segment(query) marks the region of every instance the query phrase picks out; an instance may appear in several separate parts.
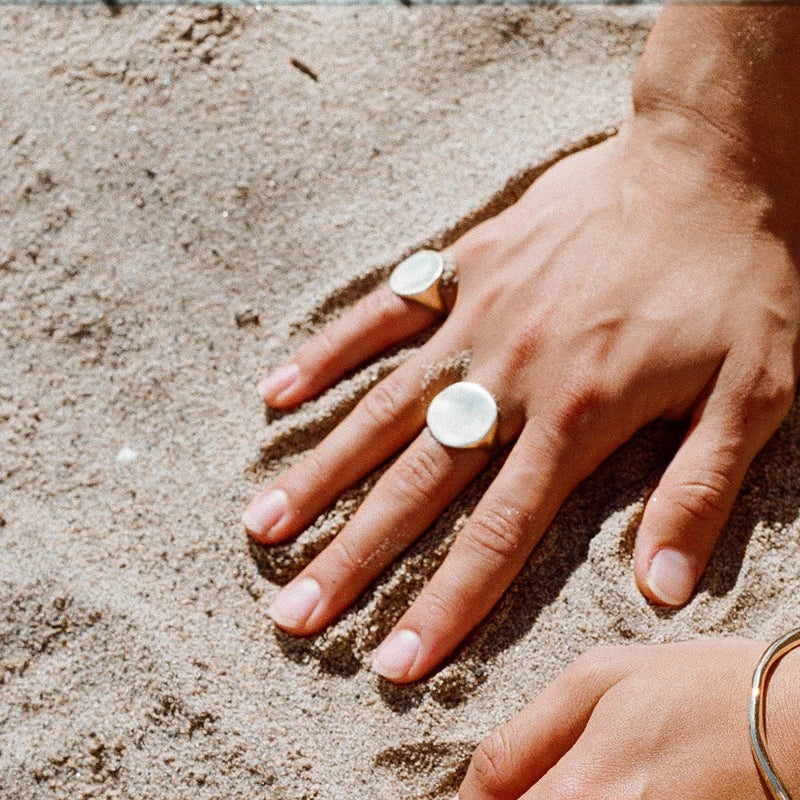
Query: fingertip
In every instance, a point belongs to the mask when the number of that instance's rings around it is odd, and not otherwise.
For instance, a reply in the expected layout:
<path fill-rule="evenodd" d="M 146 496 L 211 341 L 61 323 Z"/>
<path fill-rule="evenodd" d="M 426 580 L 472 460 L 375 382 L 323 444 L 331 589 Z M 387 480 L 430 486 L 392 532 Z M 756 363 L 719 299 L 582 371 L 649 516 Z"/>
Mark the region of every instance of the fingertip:
<path fill-rule="evenodd" d="M 674 517 L 668 513 L 668 507 L 659 505 L 659 497 L 654 493 L 647 505 L 637 538 L 634 554 L 634 573 L 637 586 L 645 598 L 655 605 L 671 608 L 683 607 L 692 597 L 704 565 L 699 554 L 690 552 L 685 546 L 687 536 L 675 537 L 675 531 L 682 527 Z"/>
<path fill-rule="evenodd" d="M 265 402 L 270 389 L 270 383 L 269 378 L 262 378 L 257 384 L 256 388 L 259 395 Z"/>
<path fill-rule="evenodd" d="M 297 402 L 297 390 L 299 385 L 300 369 L 296 363 L 289 363 L 278 368 L 258 383 L 257 390 L 265 403 L 270 406 L 276 408 L 289 407 Z"/>
<path fill-rule="evenodd" d="M 250 503 L 242 514 L 241 521 L 251 537 L 262 543 L 269 543 L 277 541 L 276 530 L 285 518 L 289 510 L 289 502 L 287 493 L 282 489 L 273 489 L 265 494 L 255 497 Z"/>
<path fill-rule="evenodd" d="M 662 547 L 653 556 L 647 569 L 644 586 L 644 593 L 652 602 L 664 606 L 676 608 L 684 606 L 691 598 L 696 586 L 698 571 L 695 557 L 671 547 Z"/>
<path fill-rule="evenodd" d="M 372 662 L 371 670 L 380 676 L 393 682 L 404 683 L 414 680 L 414 670 L 422 650 L 422 640 L 416 632 L 405 629 L 395 631 L 388 636 L 375 652 Z"/>
<path fill-rule="evenodd" d="M 308 577 L 300 577 L 285 586 L 274 599 L 268 611 L 269 616 L 278 627 L 293 633 L 304 633 L 308 621 L 319 605 L 322 595 L 321 585 L 315 579 Z"/>

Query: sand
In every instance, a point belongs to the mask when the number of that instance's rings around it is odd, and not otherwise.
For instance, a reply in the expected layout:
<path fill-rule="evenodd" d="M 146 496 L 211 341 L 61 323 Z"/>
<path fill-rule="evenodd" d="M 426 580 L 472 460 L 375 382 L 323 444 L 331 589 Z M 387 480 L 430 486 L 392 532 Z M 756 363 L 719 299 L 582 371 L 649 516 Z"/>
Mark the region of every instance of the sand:
<path fill-rule="evenodd" d="M 389 687 L 368 671 L 370 653 L 436 565 L 491 476 L 491 470 L 338 622 L 321 636 L 299 641 L 276 633 L 265 612 L 276 591 L 339 529 L 376 476 L 356 487 L 294 543 L 270 551 L 250 549 L 238 517 L 259 483 L 283 469 L 323 436 L 367 388 L 406 356 L 414 341 L 389 353 L 293 413 L 266 416 L 254 389 L 258 378 L 380 280 L 400 257 L 423 245 L 439 245 L 509 202 L 558 154 L 605 135 L 628 113 L 631 71 L 655 12 L 652 8 L 152 8 L 3 8 L 0 30 L 0 705 L 0 798 L 220 798 L 450 800 L 475 742 L 524 704 L 578 654 L 598 643 L 675 640 L 704 634 L 776 634 L 799 617 L 800 578 L 798 414 L 795 410 L 754 465 L 695 601 L 674 615 L 648 607 L 634 588 L 629 557 L 642 504 L 683 432 L 679 424 L 650 425 L 578 489 L 494 614 L 442 670 L 417 687 Z"/>

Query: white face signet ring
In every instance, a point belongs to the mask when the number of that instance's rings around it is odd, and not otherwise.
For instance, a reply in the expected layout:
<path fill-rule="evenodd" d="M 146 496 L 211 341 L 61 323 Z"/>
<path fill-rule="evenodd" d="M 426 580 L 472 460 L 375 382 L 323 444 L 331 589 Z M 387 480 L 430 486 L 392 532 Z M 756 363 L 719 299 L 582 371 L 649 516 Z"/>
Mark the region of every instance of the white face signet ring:
<path fill-rule="evenodd" d="M 488 447 L 494 444 L 498 425 L 498 411 L 495 399 L 488 391 L 478 384 L 470 381 L 461 381 L 447 387 L 434 397 L 427 410 L 427 425 L 431 434 L 440 444 L 454 448 L 471 448 Z"/>
<path fill-rule="evenodd" d="M 445 267 L 445 261 L 441 253 L 431 250 L 420 250 L 397 264 L 389 278 L 390 289 L 399 296 L 416 302 L 437 313 L 446 312 L 446 307 L 442 294 L 442 280 Z"/>

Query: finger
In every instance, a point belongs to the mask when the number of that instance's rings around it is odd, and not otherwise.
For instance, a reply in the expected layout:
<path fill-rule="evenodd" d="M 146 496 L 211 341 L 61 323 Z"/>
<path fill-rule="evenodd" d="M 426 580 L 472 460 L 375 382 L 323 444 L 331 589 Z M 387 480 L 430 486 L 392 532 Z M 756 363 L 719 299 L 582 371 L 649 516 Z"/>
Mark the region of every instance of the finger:
<path fill-rule="evenodd" d="M 431 394 L 438 386 L 427 378 L 431 367 L 445 359 L 444 344 L 434 344 L 432 340 L 411 360 L 397 368 L 366 394 L 346 418 L 320 443 L 297 463 L 253 499 L 243 514 L 242 522 L 256 541 L 270 544 L 285 540 L 303 530 L 347 488 L 393 455 L 410 441 L 424 427 L 426 410 Z"/>
<path fill-rule="evenodd" d="M 636 579 L 641 591 L 651 602 L 674 607 L 688 603 L 731 510 L 750 463 L 775 430 L 787 412 L 794 394 L 793 382 L 773 380 L 764 375 L 745 383 L 739 378 L 734 364 L 725 362 L 708 397 L 694 412 L 687 435 L 648 502 L 638 534 L 634 557 Z"/>
<path fill-rule="evenodd" d="M 637 647 L 619 648 L 599 648 L 588 652 L 572 664 L 536 698 L 506 724 L 497 729 L 480 743 L 473 756 L 458 794 L 459 800 L 517 800 L 544 777 L 573 747 L 581 735 L 602 696 L 628 673 L 637 657 Z"/>
<path fill-rule="evenodd" d="M 290 408 L 315 395 L 357 366 L 394 344 L 430 326 L 437 319 L 435 314 L 419 304 L 405 300 L 392 292 L 387 285 L 383 285 L 360 300 L 340 318 L 328 326 L 298 351 L 289 362 L 280 367 L 259 383 L 258 389 L 267 404 L 278 409 Z"/>
<path fill-rule="evenodd" d="M 488 613 L 518 572 L 571 490 L 599 464 L 621 442 L 603 435 L 612 428 L 600 424 L 592 439 L 566 434 L 551 423 L 536 418 L 527 423 L 508 460 L 456 539 L 446 559 L 417 599 L 374 655 L 373 670 L 390 680 L 406 682 L 418 679 L 448 656 L 476 624 Z"/>
<path fill-rule="evenodd" d="M 425 429 L 415 441 L 380 479 L 352 519 L 324 551 L 278 594 L 270 610 L 271 617 L 279 626 L 296 634 L 309 634 L 323 627 L 345 610 L 383 570 L 390 563 L 431 524 L 455 497 L 488 463 L 489 454 L 482 450 L 453 450 L 441 447 Z"/>
<path fill-rule="evenodd" d="M 603 737 L 603 742 L 585 741 L 582 736 L 553 768 L 524 794 L 518 800 L 641 800 L 643 795 L 633 787 L 616 784 L 612 781 L 610 787 L 608 777 L 602 773 L 603 768 L 602 763 L 603 754 L 609 750 L 608 737 Z"/>

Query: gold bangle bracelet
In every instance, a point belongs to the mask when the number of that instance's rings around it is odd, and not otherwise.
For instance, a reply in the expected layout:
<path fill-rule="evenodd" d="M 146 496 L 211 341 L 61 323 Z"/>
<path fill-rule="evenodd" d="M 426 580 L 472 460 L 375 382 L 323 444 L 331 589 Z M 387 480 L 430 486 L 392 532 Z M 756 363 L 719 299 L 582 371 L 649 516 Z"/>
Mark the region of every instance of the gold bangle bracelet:
<path fill-rule="evenodd" d="M 792 800 L 788 792 L 776 773 L 766 747 L 765 724 L 765 702 L 766 684 L 770 674 L 781 658 L 800 645 L 800 627 L 782 636 L 773 642 L 765 652 L 758 664 L 753 677 L 749 716 L 750 733 L 753 756 L 759 772 L 771 795 L 776 800 Z"/>

